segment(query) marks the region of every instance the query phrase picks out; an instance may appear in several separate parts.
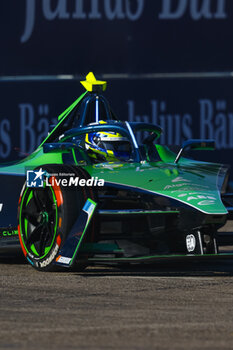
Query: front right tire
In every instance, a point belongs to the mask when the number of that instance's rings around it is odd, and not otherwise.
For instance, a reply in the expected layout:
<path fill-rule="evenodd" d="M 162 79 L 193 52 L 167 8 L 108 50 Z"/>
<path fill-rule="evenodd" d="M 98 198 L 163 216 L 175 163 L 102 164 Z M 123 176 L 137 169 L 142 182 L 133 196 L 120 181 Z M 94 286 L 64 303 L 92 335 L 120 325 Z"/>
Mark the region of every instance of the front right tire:
<path fill-rule="evenodd" d="M 46 271 L 51 271 L 57 269 L 54 263 L 60 249 L 64 243 L 87 198 L 95 199 L 92 190 L 87 187 L 83 187 L 73 188 L 58 186 L 55 180 L 58 180 L 59 175 L 52 175 L 62 173 L 64 179 L 64 174 L 72 172 L 71 170 L 81 177 L 87 176 L 82 169 L 56 165 L 45 165 L 42 169 L 52 176 L 49 178 L 50 186 L 45 186 L 41 188 L 27 187 L 25 184 L 22 190 L 18 207 L 18 230 L 20 242 L 23 252 L 30 264 L 36 269 Z M 87 240 L 90 242 L 94 240 L 93 224 L 87 235 Z M 81 261 L 79 267 L 87 266 Z M 78 260 L 75 267 L 78 268 Z"/>

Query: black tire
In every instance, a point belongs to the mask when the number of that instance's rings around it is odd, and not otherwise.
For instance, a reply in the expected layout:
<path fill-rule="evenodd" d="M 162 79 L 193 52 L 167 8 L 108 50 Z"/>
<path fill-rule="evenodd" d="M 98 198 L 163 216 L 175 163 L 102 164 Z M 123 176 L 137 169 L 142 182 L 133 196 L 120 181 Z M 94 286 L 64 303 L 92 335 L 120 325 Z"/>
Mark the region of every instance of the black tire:
<path fill-rule="evenodd" d="M 60 249 L 64 243 L 87 198 L 96 199 L 93 190 L 87 187 L 78 187 L 74 188 L 57 186 L 54 179 L 60 177 L 56 175 L 50 178 L 51 186 L 42 188 L 32 188 L 24 186 L 20 196 L 18 208 L 18 230 L 20 242 L 23 252 L 30 264 L 38 270 L 47 271 L 57 270 L 57 268 L 53 263 L 57 256 Z M 69 166 L 55 165 L 44 165 L 43 170 L 50 174 L 63 174 L 62 179 L 69 173 L 74 173 L 81 178 L 87 178 L 88 174 L 82 169 Z M 94 223 L 92 223 L 91 228 L 86 235 L 89 242 L 94 241 Z M 76 263 L 76 270 L 80 267 L 81 270 L 87 266 L 86 262 L 82 260 Z"/>

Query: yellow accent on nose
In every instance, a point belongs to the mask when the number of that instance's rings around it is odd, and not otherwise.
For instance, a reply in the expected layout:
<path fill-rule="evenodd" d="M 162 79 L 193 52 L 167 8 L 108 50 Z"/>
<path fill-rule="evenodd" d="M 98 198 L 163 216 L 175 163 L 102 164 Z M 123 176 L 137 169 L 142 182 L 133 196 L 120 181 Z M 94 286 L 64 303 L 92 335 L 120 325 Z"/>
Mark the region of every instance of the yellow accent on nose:
<path fill-rule="evenodd" d="M 105 91 L 107 86 L 107 82 L 105 81 L 96 80 L 95 76 L 94 76 L 93 72 L 89 72 L 87 76 L 85 81 L 80 81 L 80 83 L 84 86 L 86 90 L 90 92 L 94 92 Z"/>

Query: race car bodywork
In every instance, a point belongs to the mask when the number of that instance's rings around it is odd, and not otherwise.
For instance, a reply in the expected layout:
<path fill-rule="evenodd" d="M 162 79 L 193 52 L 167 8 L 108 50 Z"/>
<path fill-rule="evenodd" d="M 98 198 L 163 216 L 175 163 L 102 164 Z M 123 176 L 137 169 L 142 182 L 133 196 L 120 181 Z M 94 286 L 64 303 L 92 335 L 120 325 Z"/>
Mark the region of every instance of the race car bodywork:
<path fill-rule="evenodd" d="M 130 262 L 153 261 L 160 258 L 228 256 L 220 250 L 222 236 L 217 232 L 227 221 L 231 207 L 231 195 L 225 194 L 228 175 L 228 167 L 224 165 L 198 161 L 182 157 L 184 148 L 199 149 L 209 149 L 213 147 L 213 141 L 205 140 L 188 140 L 178 154 L 157 142 L 162 131 L 160 127 L 147 123 L 132 123 L 117 120 L 107 101 L 101 94 L 106 88 L 106 82 L 97 81 L 91 72 L 83 83 L 86 91 L 58 117 L 58 121 L 44 141 L 31 155 L 20 161 L 13 164 L 2 165 L 0 169 L 0 227 L 0 248 L 7 248 L 20 242 L 24 254 L 35 269 L 50 270 L 59 266 L 69 267 L 74 266 L 81 268 L 89 264 L 109 262 Z M 85 143 L 85 135 L 102 132 L 118 133 L 130 142 L 131 150 L 129 158 L 107 161 L 103 158 L 93 160 Z"/>

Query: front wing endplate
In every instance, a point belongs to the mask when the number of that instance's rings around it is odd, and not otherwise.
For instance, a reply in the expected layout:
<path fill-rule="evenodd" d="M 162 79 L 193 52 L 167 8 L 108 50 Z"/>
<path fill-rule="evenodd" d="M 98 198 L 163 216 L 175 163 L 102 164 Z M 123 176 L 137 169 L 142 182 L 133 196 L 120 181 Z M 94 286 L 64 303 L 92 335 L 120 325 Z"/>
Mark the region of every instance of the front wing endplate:
<path fill-rule="evenodd" d="M 67 267 L 71 267 L 76 259 L 78 253 L 82 242 L 88 227 L 91 221 L 92 216 L 96 208 L 97 204 L 89 198 L 83 207 L 81 212 L 72 229 L 66 239 L 64 244 L 60 250 L 54 264 L 60 266 Z"/>

